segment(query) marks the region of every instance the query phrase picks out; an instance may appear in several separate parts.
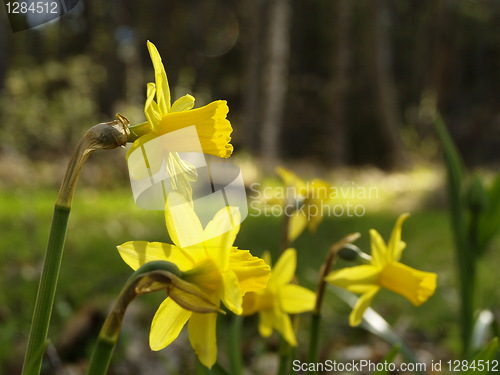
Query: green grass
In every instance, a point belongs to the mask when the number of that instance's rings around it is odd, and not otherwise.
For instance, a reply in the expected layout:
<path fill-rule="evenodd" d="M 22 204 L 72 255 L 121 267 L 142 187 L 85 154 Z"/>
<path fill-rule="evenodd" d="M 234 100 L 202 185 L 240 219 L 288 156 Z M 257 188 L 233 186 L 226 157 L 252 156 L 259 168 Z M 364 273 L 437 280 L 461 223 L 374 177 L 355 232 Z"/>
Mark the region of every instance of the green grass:
<path fill-rule="evenodd" d="M 128 188 L 101 192 L 82 188 L 77 191 L 70 219 L 63 262 L 50 335 L 56 341 L 65 323 L 80 307 L 90 304 L 106 310 L 132 271 L 121 261 L 115 246 L 129 240 L 169 241 L 162 212 L 141 210 L 135 206 Z M 0 264 L 0 282 L 3 287 L 0 296 L 0 369 L 7 362 L 20 361 L 30 322 L 40 269 L 49 229 L 53 205 L 57 192 L 49 190 L 20 189 L 0 192 L 0 253 L 3 260 Z M 383 291 L 375 299 L 373 307 L 409 340 L 418 335 L 429 346 L 452 354 L 457 348 L 458 333 L 457 320 L 459 303 L 457 299 L 454 255 L 447 213 L 441 209 L 423 208 L 415 211 L 403 227 L 403 238 L 407 244 L 403 257 L 404 262 L 415 268 L 438 273 L 438 291 L 426 304 L 416 308 L 399 296 Z M 293 245 L 298 251 L 298 278 L 300 283 L 315 289 L 318 271 L 329 246 L 348 233 L 359 232 L 363 235 L 357 244 L 364 251 L 369 252 L 369 228 L 376 228 L 386 240 L 398 215 L 394 209 L 385 211 L 367 210 L 366 216 L 326 218 L 320 225 L 316 234 L 304 233 Z M 252 210 L 241 227 L 236 245 L 257 255 L 268 249 L 276 261 L 282 219 L 274 217 L 255 216 Z M 328 292 L 326 299 L 323 343 L 329 347 L 339 342 L 365 340 L 366 333 L 347 327 L 348 308 Z M 500 241 L 496 241 L 482 264 L 479 297 L 482 306 L 494 308 L 500 299 L 500 292 L 497 287 L 498 277 L 495 267 L 500 261 Z M 146 331 L 155 307 L 161 297 L 143 299 L 151 310 L 146 314 L 143 324 Z M 246 330 L 255 333 L 255 319 L 246 319 Z M 346 261 L 338 261 L 337 267 L 350 266 Z M 300 319 L 307 328 L 308 316 Z M 147 330 L 143 335 L 147 346 Z M 221 348 L 225 344 L 220 335 Z"/>

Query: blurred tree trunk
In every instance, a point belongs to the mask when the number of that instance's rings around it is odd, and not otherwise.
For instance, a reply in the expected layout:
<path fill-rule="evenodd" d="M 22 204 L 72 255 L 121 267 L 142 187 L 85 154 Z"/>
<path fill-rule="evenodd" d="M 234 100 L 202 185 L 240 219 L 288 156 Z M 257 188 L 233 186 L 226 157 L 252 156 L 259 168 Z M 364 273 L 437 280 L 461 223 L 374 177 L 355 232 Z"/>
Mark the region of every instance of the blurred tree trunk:
<path fill-rule="evenodd" d="M 375 104 L 379 120 L 379 136 L 385 148 L 385 159 L 381 161 L 389 168 L 399 167 L 404 164 L 403 146 L 401 136 L 401 130 L 402 120 L 399 108 L 396 88 L 392 72 L 391 55 L 392 46 L 389 36 L 389 12 L 386 0 L 370 0 L 368 10 L 369 26 L 367 30 L 369 34 L 370 41 L 368 50 L 369 56 L 368 60 L 371 66 L 371 78 L 375 99 Z"/>
<path fill-rule="evenodd" d="M 262 83 L 260 79 L 262 71 L 262 48 L 264 37 L 263 27 L 264 9 L 262 0 L 248 0 L 244 2 L 244 9 L 241 13 L 247 17 L 244 21 L 242 33 L 242 41 L 245 46 L 244 51 L 245 51 L 243 64 L 245 71 L 244 82 L 245 80 L 243 118 L 244 136 L 242 142 L 244 146 L 252 152 L 258 151 L 259 131 L 262 117 L 260 96 Z"/>
<path fill-rule="evenodd" d="M 0 17 L 0 92 L 4 86 L 7 67 L 8 52 L 7 47 L 7 36 L 6 38 L 7 33 L 12 33 L 9 29 L 8 22 L 6 17 Z"/>
<path fill-rule="evenodd" d="M 285 106 L 288 86 L 288 62 L 290 50 L 290 34 L 291 4 L 290 0 L 269 0 L 269 13 L 267 33 L 268 44 L 264 64 L 264 80 L 262 109 L 263 113 L 262 124 L 262 128 L 260 133 L 261 147 L 261 156 L 270 164 L 279 156 L 280 150 L 280 143 L 279 139 Z"/>
<path fill-rule="evenodd" d="M 336 0 L 332 9 L 332 13 L 334 40 L 333 57 L 331 67 L 331 80 L 327 88 L 330 105 L 329 121 L 330 127 L 330 135 L 327 140 L 330 143 L 327 149 L 331 149 L 330 161 L 333 166 L 341 166 L 346 164 L 348 160 L 348 152 L 347 148 L 348 140 L 347 125 L 345 115 L 349 82 L 349 70 L 351 51 L 350 29 L 352 17 L 351 0 Z"/>

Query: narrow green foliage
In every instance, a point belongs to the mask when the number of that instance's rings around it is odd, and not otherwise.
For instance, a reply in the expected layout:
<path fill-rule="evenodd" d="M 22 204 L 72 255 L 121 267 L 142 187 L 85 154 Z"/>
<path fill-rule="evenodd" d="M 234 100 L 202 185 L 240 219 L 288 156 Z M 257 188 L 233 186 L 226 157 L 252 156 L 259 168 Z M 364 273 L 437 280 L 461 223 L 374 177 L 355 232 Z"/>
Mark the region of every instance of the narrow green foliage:
<path fill-rule="evenodd" d="M 395 345 L 387 355 L 383 358 L 381 362 L 384 363 L 393 363 L 395 358 L 399 352 L 400 348 L 400 345 Z M 376 371 L 372 374 L 374 375 L 388 375 L 389 373 L 389 369 L 384 369 L 382 370 Z"/>

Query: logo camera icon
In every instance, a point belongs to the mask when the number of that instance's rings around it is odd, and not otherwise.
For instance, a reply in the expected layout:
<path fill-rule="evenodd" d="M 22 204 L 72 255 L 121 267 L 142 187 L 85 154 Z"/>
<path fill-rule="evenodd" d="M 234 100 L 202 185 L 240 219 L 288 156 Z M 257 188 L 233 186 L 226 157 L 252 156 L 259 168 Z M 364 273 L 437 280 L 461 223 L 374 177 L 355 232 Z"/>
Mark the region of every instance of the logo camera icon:
<path fill-rule="evenodd" d="M 239 214 L 231 215 L 234 210 L 227 210 L 227 214 L 232 216 L 225 220 L 226 225 L 220 225 L 220 232 L 214 235 L 221 235 L 240 223 L 247 217 L 248 211 L 247 201 L 243 178 L 240 170 L 237 166 L 219 159 L 215 162 L 203 153 L 195 126 L 191 126 L 156 137 L 130 152 L 128 159 L 128 165 L 132 190 L 136 204 L 141 208 L 149 210 L 164 210 L 168 194 L 173 191 L 187 188 L 191 194 L 190 201 L 182 203 L 192 205 L 202 225 L 206 226 L 218 211 L 228 206 L 236 208 Z M 188 246 L 194 244 L 182 244 Z"/>

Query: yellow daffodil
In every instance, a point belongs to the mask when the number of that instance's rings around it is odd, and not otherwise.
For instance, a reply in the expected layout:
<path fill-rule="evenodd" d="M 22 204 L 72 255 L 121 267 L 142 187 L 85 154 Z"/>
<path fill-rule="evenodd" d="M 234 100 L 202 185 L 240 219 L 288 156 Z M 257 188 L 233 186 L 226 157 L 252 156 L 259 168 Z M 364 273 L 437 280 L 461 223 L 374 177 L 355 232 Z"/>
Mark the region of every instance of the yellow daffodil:
<path fill-rule="evenodd" d="M 183 194 L 173 192 L 168 195 L 165 215 L 168 232 L 174 244 L 140 241 L 131 241 L 118 246 L 119 253 L 125 262 L 135 270 L 143 264 L 156 260 L 165 260 L 176 264 L 179 269 L 184 272 L 183 279 L 199 287 L 209 298 L 214 305 L 219 306 L 222 301 L 227 308 L 236 314 L 242 314 L 242 296 L 246 293 L 264 288 L 270 276 L 270 268 L 262 259 L 252 256 L 250 252 L 232 246 L 239 229 L 239 210 L 232 207 L 226 207 L 218 211 L 204 229 L 192 207 L 192 202 L 187 201 Z M 189 321 L 188 326 L 190 343 L 204 366 L 210 367 L 215 363 L 217 355 L 216 336 L 216 313 L 202 313 L 185 310 L 170 298 L 166 298 L 155 314 L 150 331 L 150 345 L 153 350 L 161 350 L 170 344 L 179 334 L 183 326 Z M 220 228 L 232 228 L 222 235 Z"/>
<path fill-rule="evenodd" d="M 276 172 L 281 178 L 287 190 L 286 195 L 288 199 L 283 203 L 294 208 L 290 216 L 288 234 L 288 241 L 292 243 L 303 231 L 307 227 L 310 232 L 315 232 L 323 217 L 322 213 L 324 204 L 329 200 L 330 185 L 326 182 L 320 179 L 316 179 L 306 182 L 300 178 L 291 171 L 282 167 L 277 167 Z M 285 214 L 290 214 L 286 208 L 285 206 Z"/>
<path fill-rule="evenodd" d="M 399 217 L 393 230 L 388 244 L 387 245 L 376 230 L 370 230 L 372 255 L 371 264 L 351 267 L 332 272 L 324 278 L 329 283 L 346 289 L 354 293 L 361 294 L 348 320 L 351 326 L 359 326 L 365 311 L 380 288 L 385 288 L 401 295 L 417 306 L 425 302 L 435 292 L 437 276 L 435 273 L 425 272 L 414 269 L 399 262 L 405 243 L 401 241 L 401 229 L 403 223 L 409 215 L 405 213 Z"/>
<path fill-rule="evenodd" d="M 204 153 L 226 158 L 231 155 L 233 148 L 230 143 L 232 128 L 226 117 L 229 110 L 226 101 L 222 100 L 214 101 L 203 107 L 194 110 L 194 96 L 186 95 L 178 99 L 172 104 L 167 76 L 160 56 L 154 44 L 148 41 L 147 45 L 154 68 L 155 74 L 155 83 L 147 83 L 147 97 L 144 110 L 147 122 L 130 128 L 131 132 L 131 139 L 137 138 L 128 154 L 155 137 L 194 125 L 196 129 L 198 138 Z M 195 141 L 194 145 L 199 144 Z"/>
<path fill-rule="evenodd" d="M 315 293 L 299 285 L 291 284 L 296 268 L 296 250 L 290 248 L 284 252 L 271 271 L 271 276 L 265 289 L 245 294 L 243 298 L 243 315 L 249 315 L 259 312 L 259 332 L 263 337 L 267 337 L 271 335 L 273 328 L 277 330 L 291 346 L 296 346 L 297 342 L 290 318 L 287 314 L 295 314 L 313 310 L 315 302 Z"/>

